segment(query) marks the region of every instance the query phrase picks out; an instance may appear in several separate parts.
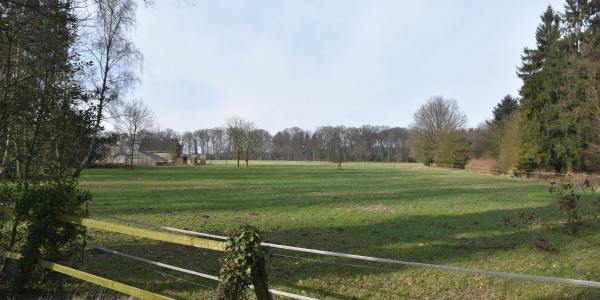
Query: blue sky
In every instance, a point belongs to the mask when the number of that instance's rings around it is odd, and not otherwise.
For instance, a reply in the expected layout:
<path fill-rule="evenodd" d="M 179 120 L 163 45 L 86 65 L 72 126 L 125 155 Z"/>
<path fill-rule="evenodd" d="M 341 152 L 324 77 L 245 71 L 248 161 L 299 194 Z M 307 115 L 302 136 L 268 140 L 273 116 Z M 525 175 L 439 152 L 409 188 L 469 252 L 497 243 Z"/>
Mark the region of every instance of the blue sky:
<path fill-rule="evenodd" d="M 507 94 L 517 96 L 522 81 L 515 74 L 524 46 L 535 47 L 535 30 L 548 4 L 562 11 L 563 1 L 512 0 L 502 1 L 475 0 L 435 1 L 353 1 L 349 0 L 293 1 L 208 1 L 196 0 L 193 6 L 177 3 L 182 1 L 160 1 L 154 8 L 138 8 L 138 24 L 134 39 L 145 58 L 142 82 L 129 97 L 141 98 L 154 112 L 162 128 L 171 128 L 179 132 L 222 126 L 227 117 L 236 116 L 250 121 L 273 134 L 283 129 L 296 126 L 311 131 L 318 126 L 332 125 L 360 126 L 365 124 L 408 127 L 413 120 L 413 113 L 432 96 L 442 95 L 456 100 L 468 117 L 470 128 L 492 117 L 492 108 Z"/>

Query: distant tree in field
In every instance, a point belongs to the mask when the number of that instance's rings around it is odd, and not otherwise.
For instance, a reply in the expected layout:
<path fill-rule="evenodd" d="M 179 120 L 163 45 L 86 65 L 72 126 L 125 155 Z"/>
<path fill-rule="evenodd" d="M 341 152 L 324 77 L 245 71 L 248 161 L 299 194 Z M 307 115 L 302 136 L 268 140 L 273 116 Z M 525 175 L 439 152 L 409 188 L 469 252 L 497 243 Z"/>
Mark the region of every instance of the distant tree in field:
<path fill-rule="evenodd" d="M 403 162 L 408 160 L 409 148 L 408 146 L 411 134 L 406 128 L 394 127 L 392 128 L 384 129 L 381 134 L 383 137 L 383 142 L 387 156 L 387 161 L 390 162 L 392 157 L 399 162 Z"/>
<path fill-rule="evenodd" d="M 160 131 L 159 133 L 159 137 L 165 139 L 179 139 L 180 136 L 179 133 L 174 130 L 170 128 L 166 128 L 166 129 Z"/>
<path fill-rule="evenodd" d="M 473 151 L 476 148 L 481 151 L 479 156 L 473 156 L 478 158 L 482 156 L 496 160 L 495 168 L 499 168 L 503 170 L 512 170 L 516 165 L 519 154 L 520 138 L 518 132 L 521 121 L 519 110 L 519 104 L 518 99 L 507 94 L 493 109 L 494 119 L 483 123 L 480 130 L 484 135 L 484 139 L 478 143 L 472 142 Z"/>
<path fill-rule="evenodd" d="M 464 163 L 465 159 L 458 159 L 464 148 L 466 148 L 465 128 L 467 121 L 466 115 L 460 111 L 457 102 L 452 99 L 445 99 L 441 96 L 431 98 L 416 111 L 413 116 L 414 120 L 411 126 L 413 134 L 413 148 L 419 161 L 427 163 L 442 161 L 453 164 L 458 163 Z"/>
<path fill-rule="evenodd" d="M 520 115 L 516 112 L 504 117 L 502 121 L 496 127 L 499 131 L 499 137 L 497 159 L 498 164 L 497 167 L 504 170 L 511 170 L 515 168 L 519 154 L 520 141 L 519 136 Z"/>
<path fill-rule="evenodd" d="M 120 132 L 126 134 L 129 142 L 130 160 L 130 169 L 133 170 L 135 149 L 139 142 L 139 134 L 151 128 L 154 122 L 154 115 L 149 107 L 145 105 L 141 99 L 137 100 L 134 100 L 130 103 L 126 103 L 123 107 L 116 112 L 116 122 L 115 127 Z"/>
<path fill-rule="evenodd" d="M 342 169 L 342 163 L 348 160 L 350 148 L 348 144 L 348 133 L 347 129 L 343 126 L 337 126 L 335 127 L 331 127 L 330 135 L 329 137 L 327 146 L 330 157 L 330 161 L 336 163 L 338 171 Z"/>
<path fill-rule="evenodd" d="M 247 167 L 249 166 L 249 161 L 255 153 L 257 149 L 259 140 L 259 133 L 255 124 L 253 123 L 237 117 L 230 117 L 225 122 L 226 134 L 229 141 L 230 150 L 233 156 L 237 161 L 237 165 L 239 168 L 239 163 L 242 158 L 245 162 Z"/>

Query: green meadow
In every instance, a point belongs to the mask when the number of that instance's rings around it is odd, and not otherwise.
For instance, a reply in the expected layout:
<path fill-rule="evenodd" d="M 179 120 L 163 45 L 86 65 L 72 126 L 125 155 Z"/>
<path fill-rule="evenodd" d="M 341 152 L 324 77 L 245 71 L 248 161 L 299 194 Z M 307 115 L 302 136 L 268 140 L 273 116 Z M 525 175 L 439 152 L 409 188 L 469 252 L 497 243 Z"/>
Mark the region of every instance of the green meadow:
<path fill-rule="evenodd" d="M 600 281 L 600 247 L 568 234 L 563 214 L 556 209 L 556 197 L 549 193 L 550 184 L 447 170 L 428 169 L 416 164 L 370 163 L 344 163 L 339 171 L 333 163 L 309 162 L 250 162 L 250 168 L 238 167 L 232 162 L 217 161 L 205 166 L 135 168 L 134 172 L 118 169 L 86 169 L 80 180 L 80 187 L 89 190 L 93 196 L 88 211 L 131 220 L 212 234 L 226 235 L 239 224 L 254 225 L 261 230 L 264 241 L 278 244 L 397 260 L 512 273 L 585 280 Z M 331 257 L 271 248 L 266 259 L 271 289 L 322 299 L 449 299 L 479 299 L 483 298 L 514 299 L 560 299 L 564 298 L 593 299 L 600 297 L 600 290 L 570 285 L 446 271 Z M 216 294 L 217 282 L 168 270 L 95 250 L 87 250 L 84 269 L 88 272 L 178 299 L 207 299 Z M 212 275 L 218 275 L 220 252 L 171 244 L 89 229 L 89 243 L 145 258 Z M 86 284 L 84 291 L 74 292 L 77 297 L 121 297 L 115 293 Z M 592 219 L 586 229 L 590 238 L 600 240 L 600 222 Z M 93 217 L 108 222 L 120 222 Z"/>

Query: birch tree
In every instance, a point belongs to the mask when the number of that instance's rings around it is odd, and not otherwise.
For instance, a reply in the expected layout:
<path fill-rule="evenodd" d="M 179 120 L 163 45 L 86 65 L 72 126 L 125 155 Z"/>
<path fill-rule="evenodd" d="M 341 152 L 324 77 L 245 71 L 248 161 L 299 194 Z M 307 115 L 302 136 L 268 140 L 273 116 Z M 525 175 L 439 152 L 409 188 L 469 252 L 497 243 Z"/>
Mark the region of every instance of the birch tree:
<path fill-rule="evenodd" d="M 87 68 L 81 79 L 86 86 L 94 91 L 95 101 L 94 106 L 96 113 L 94 124 L 94 129 L 87 153 L 72 176 L 77 178 L 88 160 L 93 150 L 94 144 L 106 114 L 106 109 L 112 102 L 116 101 L 135 83 L 139 81 L 138 75 L 142 68 L 143 58 L 142 54 L 135 46 L 131 38 L 131 33 L 135 25 L 137 4 L 134 0 L 94 0 L 91 6 L 91 18 L 83 28 L 79 44 L 83 58 L 92 62 L 91 66 Z"/>

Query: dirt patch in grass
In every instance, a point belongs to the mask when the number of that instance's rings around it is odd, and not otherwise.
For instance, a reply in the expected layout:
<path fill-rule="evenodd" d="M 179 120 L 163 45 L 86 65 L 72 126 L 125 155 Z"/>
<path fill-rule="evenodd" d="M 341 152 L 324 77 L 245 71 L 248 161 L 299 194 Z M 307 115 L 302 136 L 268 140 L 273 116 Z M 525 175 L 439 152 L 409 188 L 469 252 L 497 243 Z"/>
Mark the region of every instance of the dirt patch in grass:
<path fill-rule="evenodd" d="M 381 203 L 379 204 L 372 204 L 352 203 L 348 203 L 350 204 L 345 204 L 344 207 L 353 210 L 373 211 L 376 212 L 395 212 L 395 209 L 392 208 L 386 205 Z"/>
<path fill-rule="evenodd" d="M 312 196 L 339 196 L 340 194 L 341 193 L 327 192 L 312 192 L 308 194 Z"/>
<path fill-rule="evenodd" d="M 187 186 L 167 186 L 157 187 L 154 189 L 162 191 L 185 190 L 196 190 L 209 189 L 213 189 L 217 187 L 221 187 L 225 185 L 214 185 L 210 184 L 208 185 Z"/>
<path fill-rule="evenodd" d="M 156 178 L 150 177 L 133 177 L 127 180 L 130 180 L 128 181 L 143 182 L 151 182 L 156 181 Z"/>

